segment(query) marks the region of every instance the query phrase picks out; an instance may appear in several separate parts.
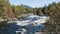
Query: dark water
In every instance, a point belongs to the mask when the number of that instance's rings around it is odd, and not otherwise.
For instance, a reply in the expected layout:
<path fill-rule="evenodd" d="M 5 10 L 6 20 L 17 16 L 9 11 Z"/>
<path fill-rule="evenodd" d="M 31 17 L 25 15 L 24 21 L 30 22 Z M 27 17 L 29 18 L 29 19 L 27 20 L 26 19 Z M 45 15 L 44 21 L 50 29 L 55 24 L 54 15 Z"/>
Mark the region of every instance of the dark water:
<path fill-rule="evenodd" d="M 15 24 L 17 23 L 12 23 L 8 24 L 6 27 L 2 28 L 1 26 L 0 30 L 0 34 L 18 34 L 15 32 L 20 30 L 18 29 L 22 29 L 23 28 L 27 30 L 26 34 L 30 34 L 40 30 L 43 29 L 44 29 L 45 25 L 44 24 L 42 25 L 37 26 L 33 26 L 33 24 L 28 25 L 24 26 L 20 26 Z M 21 32 L 19 32 L 19 33 L 20 33 Z"/>

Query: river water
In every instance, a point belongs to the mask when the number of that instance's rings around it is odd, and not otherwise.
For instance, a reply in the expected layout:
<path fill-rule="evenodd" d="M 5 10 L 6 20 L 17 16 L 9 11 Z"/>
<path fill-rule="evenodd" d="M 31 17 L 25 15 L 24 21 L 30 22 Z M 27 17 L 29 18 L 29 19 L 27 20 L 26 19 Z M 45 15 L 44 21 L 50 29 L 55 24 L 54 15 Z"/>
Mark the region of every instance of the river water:
<path fill-rule="evenodd" d="M 45 25 L 43 24 L 46 23 L 46 21 L 49 18 L 47 16 L 43 16 L 40 18 L 40 16 L 29 16 L 24 18 L 24 19 L 22 19 L 22 21 L 14 21 L 12 23 L 9 23 L 9 24 L 8 23 L 6 27 L 2 27 L 0 28 L 0 32 L 1 34 L 34 34 L 35 32 L 39 31 L 45 28 Z M 25 24 L 23 22 L 28 22 L 28 24 Z M 41 21 L 38 23 L 38 21 Z M 43 22 L 45 22 L 43 23 Z M 44 17 L 44 18 L 43 17 Z M 45 18 L 46 17 L 46 18 Z M 46 20 L 45 19 L 46 19 Z M 29 20 L 29 21 L 28 20 Z M 36 25 L 37 24 L 37 25 Z"/>

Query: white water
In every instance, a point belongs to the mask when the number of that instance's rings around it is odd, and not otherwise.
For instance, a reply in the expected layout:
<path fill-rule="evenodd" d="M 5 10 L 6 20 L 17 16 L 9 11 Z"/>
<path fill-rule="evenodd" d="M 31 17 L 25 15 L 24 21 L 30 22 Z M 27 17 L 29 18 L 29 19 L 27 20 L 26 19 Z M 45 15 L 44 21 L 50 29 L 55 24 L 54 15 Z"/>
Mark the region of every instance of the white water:
<path fill-rule="evenodd" d="M 30 16 L 32 15 L 28 16 L 23 19 L 21 20 L 23 21 L 13 21 L 17 23 L 17 25 L 23 26 L 27 25 L 32 24 L 36 26 L 38 26 L 38 25 L 46 23 L 49 19 L 49 17 L 45 16 L 40 16 L 34 15 Z"/>
<path fill-rule="evenodd" d="M 35 32 L 37 31 L 44 28 L 45 27 L 45 25 L 41 25 L 45 23 L 49 20 L 49 17 L 48 16 L 27 15 L 22 20 L 19 20 L 19 21 L 8 21 L 8 23 L 9 25 L 8 25 L 8 28 L 5 29 L 10 30 L 6 32 L 5 30 L 5 33 L 7 34 L 10 33 L 10 34 L 18 34 L 18 33 L 25 34 L 26 32 L 27 34 L 31 34 L 32 32 Z M 0 31 L 4 33 L 3 31 L 4 31 L 4 30 Z M 2 21 L 4 21 L 2 20 Z M 23 28 L 24 27 L 24 28 Z M 28 28 L 28 29 L 27 28 Z M 14 30 L 15 29 L 15 30 Z M 30 32 L 31 32 L 31 33 Z"/>

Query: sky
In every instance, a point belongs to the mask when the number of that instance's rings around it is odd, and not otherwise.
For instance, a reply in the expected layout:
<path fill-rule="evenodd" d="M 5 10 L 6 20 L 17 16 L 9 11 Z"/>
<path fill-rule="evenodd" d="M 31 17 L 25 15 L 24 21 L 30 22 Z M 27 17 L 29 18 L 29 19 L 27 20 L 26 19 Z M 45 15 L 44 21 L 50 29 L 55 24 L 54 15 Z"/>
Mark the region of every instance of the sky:
<path fill-rule="evenodd" d="M 57 2 L 55 3 L 60 2 L 60 0 L 9 0 L 9 1 L 11 4 L 12 6 L 12 4 L 17 5 L 22 5 L 20 4 L 27 5 L 34 8 L 37 7 L 42 7 L 49 4 L 53 2 Z"/>

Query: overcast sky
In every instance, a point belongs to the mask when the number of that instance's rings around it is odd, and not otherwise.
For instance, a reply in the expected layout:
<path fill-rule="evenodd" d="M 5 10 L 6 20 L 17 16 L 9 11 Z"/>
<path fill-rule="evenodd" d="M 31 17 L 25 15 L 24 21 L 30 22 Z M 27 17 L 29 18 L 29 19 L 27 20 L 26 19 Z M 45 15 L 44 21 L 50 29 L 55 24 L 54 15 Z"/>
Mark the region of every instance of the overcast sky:
<path fill-rule="evenodd" d="M 48 5 L 50 3 L 55 2 L 59 2 L 60 0 L 9 0 L 10 3 L 16 5 L 22 5 L 20 4 L 27 5 L 33 7 L 41 7 L 45 5 L 45 4 Z"/>

